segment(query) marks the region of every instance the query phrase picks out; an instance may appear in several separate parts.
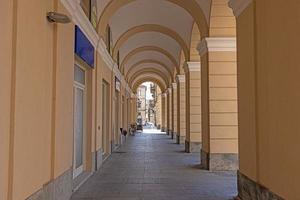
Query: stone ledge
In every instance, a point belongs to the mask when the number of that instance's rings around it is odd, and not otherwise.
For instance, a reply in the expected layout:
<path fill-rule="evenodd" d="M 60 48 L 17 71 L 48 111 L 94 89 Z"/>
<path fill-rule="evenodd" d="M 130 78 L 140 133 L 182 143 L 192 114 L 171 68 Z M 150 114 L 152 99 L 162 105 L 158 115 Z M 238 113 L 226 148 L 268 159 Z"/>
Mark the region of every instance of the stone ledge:
<path fill-rule="evenodd" d="M 257 183 L 246 176 L 239 171 L 238 172 L 238 197 L 242 200 L 250 200 L 254 199 L 265 200 L 271 200 L 269 199 L 276 200 L 285 200 L 282 198 L 275 194 L 267 188 Z"/>
<path fill-rule="evenodd" d="M 27 200 L 69 200 L 72 194 L 73 182 L 72 184 L 73 171 L 71 168 L 51 182 L 47 184 L 44 185 L 43 188 L 38 191 L 26 199 Z"/>
<path fill-rule="evenodd" d="M 231 153 L 233 154 L 227 153 L 208 153 L 201 149 L 201 164 L 202 168 L 207 170 L 214 171 L 233 171 L 238 170 L 238 154 Z"/>

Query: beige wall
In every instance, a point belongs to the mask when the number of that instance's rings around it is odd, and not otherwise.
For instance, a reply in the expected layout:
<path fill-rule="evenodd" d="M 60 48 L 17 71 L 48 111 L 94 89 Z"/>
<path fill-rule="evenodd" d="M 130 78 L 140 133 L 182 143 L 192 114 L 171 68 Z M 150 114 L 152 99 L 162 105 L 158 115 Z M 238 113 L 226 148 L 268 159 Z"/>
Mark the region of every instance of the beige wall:
<path fill-rule="evenodd" d="M 190 71 L 189 78 L 189 88 L 190 92 L 189 93 L 190 97 L 189 106 L 190 112 L 189 110 L 190 116 L 190 140 L 188 141 L 195 142 L 200 142 L 202 141 L 201 128 L 201 80 L 200 62 L 198 63 L 199 67 L 200 68 L 196 71 Z"/>
<path fill-rule="evenodd" d="M 228 5 L 228 0 L 212 0 L 211 11 L 210 17 L 210 21 L 209 36 L 212 37 L 234 37 L 236 34 L 236 23 L 235 18 L 232 12 L 232 10 Z"/>
<path fill-rule="evenodd" d="M 173 97 L 172 90 L 170 87 L 168 90 L 168 102 L 169 102 L 168 107 L 169 119 L 168 117 L 169 121 L 169 130 L 173 131 Z"/>
<path fill-rule="evenodd" d="M 173 96 L 172 94 L 173 100 L 173 123 L 172 121 L 173 125 L 173 132 L 177 134 L 179 132 L 177 126 L 177 114 L 178 116 L 177 110 L 178 112 L 177 105 L 177 85 L 176 83 L 172 85 L 172 90 Z"/>
<path fill-rule="evenodd" d="M 0 38 L 0 84 L 6 87 L 2 87 L 0 91 L 0 108 L 1 112 L 0 119 L 0 178 L 0 199 L 6 199 L 7 197 L 8 176 L 9 158 L 9 147 L 10 125 L 10 119 L 12 116 L 10 115 L 11 109 L 11 87 L 13 67 L 12 64 L 12 56 L 13 51 L 12 46 L 13 45 L 12 40 L 13 35 L 12 34 L 13 5 L 13 1 L 2 1 L 0 4 L 0 16 L 2 19 L 0 33 L 1 37 Z"/>
<path fill-rule="evenodd" d="M 185 137 L 186 133 L 186 105 L 185 88 L 185 82 L 181 81 L 180 83 L 179 81 L 179 87 L 180 103 L 179 101 L 180 106 L 180 110 L 179 114 L 180 118 L 180 135 L 181 137 Z"/>
<path fill-rule="evenodd" d="M 241 168 L 241 172 L 252 177 L 256 178 L 257 181 L 285 199 L 300 199 L 300 194 L 298 181 L 300 176 L 299 172 L 300 162 L 298 154 L 300 135 L 299 117 L 300 109 L 299 105 L 300 97 L 298 92 L 299 88 L 299 37 L 300 31 L 299 20 L 300 16 L 299 9 L 299 1 L 292 1 L 288 2 L 276 0 L 267 0 L 265 1 L 255 1 L 255 9 L 252 4 L 238 19 L 238 54 L 239 84 L 241 88 L 250 89 L 238 94 L 241 99 L 240 106 L 246 106 L 240 112 L 242 116 L 239 118 L 242 132 L 240 133 L 241 143 L 240 148 Z M 247 139 L 250 144 L 254 144 L 253 151 L 242 146 Z M 255 93 L 255 105 L 249 97 Z M 257 170 L 247 168 L 247 163 Z M 255 115 L 257 121 L 253 121 Z M 246 76 L 250 76 L 247 81 Z M 281 30 L 277 29 L 281 26 Z M 248 126 L 250 130 L 246 130 Z"/>
<path fill-rule="evenodd" d="M 185 68 L 185 78 L 186 82 L 185 87 L 186 94 L 185 98 L 186 98 L 186 133 L 186 140 L 190 142 L 195 142 L 199 143 L 202 141 L 201 128 L 201 79 L 200 62 L 187 62 Z"/>
<path fill-rule="evenodd" d="M 238 66 L 237 70 L 238 84 L 238 109 L 239 113 L 238 117 L 239 125 L 239 167 L 242 173 L 243 173 L 256 182 L 257 178 L 257 169 L 256 164 L 257 156 L 256 130 L 255 126 L 256 122 L 255 118 L 256 118 L 255 98 L 256 94 L 255 87 L 255 57 L 254 22 L 253 3 L 238 19 L 237 22 L 237 35 L 238 53 L 237 62 Z M 246 22 L 247 26 L 243 26 Z"/>
<path fill-rule="evenodd" d="M 58 26 L 57 47 L 57 56 L 56 79 L 56 96 L 55 127 L 55 160 L 54 166 L 55 166 L 53 179 L 57 177 L 70 168 L 71 168 L 73 160 L 72 158 L 73 152 L 73 117 L 69 117 L 73 115 L 73 92 L 74 56 L 73 52 L 74 48 L 74 27 L 73 23 L 68 25 L 64 25 Z M 63 6 L 59 3 L 59 12 L 66 12 Z"/>
<path fill-rule="evenodd" d="M 72 166 L 72 140 L 73 120 L 72 116 L 73 108 L 73 68 L 74 64 L 73 45 L 73 35 L 74 25 L 69 25 L 55 28 L 44 19 L 46 11 L 54 9 L 54 2 L 30 0 L 30 2 L 14 1 L 1 2 L 1 14 L 5 15 L 3 23 L 4 29 L 0 29 L 3 41 L 1 47 L 1 67 L 2 72 L 1 83 L 7 86 L 1 92 L 1 105 L 5 106 L 2 110 L 7 113 L 4 118 L 0 120 L 1 134 L 1 141 L 5 142 L 1 147 L 3 163 L 0 170 L 1 180 L 0 189 L 1 199 L 25 199 L 52 179 L 60 175 Z M 8 153 L 8 132 L 11 136 L 10 151 Z M 62 7 L 59 3 L 57 9 L 64 12 Z M 28 13 L 31 13 L 31 20 L 27 19 Z M 11 82 L 15 88 L 11 91 Z M 10 191 L 7 198 L 7 189 Z M 55 102 L 51 101 L 55 96 Z M 16 7 L 12 8 L 13 2 Z M 31 177 L 29 182 L 27 177 Z M 13 14 L 15 18 L 11 19 Z"/>
<path fill-rule="evenodd" d="M 210 119 L 209 117 L 210 125 L 210 153 L 238 153 L 238 136 L 237 93 L 236 63 L 236 52 L 209 52 L 209 75 L 209 107 Z M 223 68 L 220 70 L 218 69 Z"/>
<path fill-rule="evenodd" d="M 162 115 L 161 124 L 162 128 L 166 128 L 166 116 L 165 118 L 166 114 L 165 116 L 166 110 L 165 103 L 166 99 L 164 93 L 162 93 L 161 98 L 161 106 L 162 110 L 161 108 L 162 113 L 161 111 Z"/>
<path fill-rule="evenodd" d="M 112 80 L 112 72 L 108 67 L 99 54 L 97 52 L 97 70 L 96 68 L 97 74 L 97 86 L 96 91 L 97 95 L 96 106 L 97 110 L 96 117 L 97 121 L 95 129 L 96 129 L 96 149 L 98 150 L 103 147 L 102 146 L 102 134 L 108 134 L 109 140 L 110 142 L 111 140 L 111 115 L 112 95 L 111 91 L 112 83 L 115 80 Z M 102 94 L 103 96 L 102 86 L 103 80 L 107 82 L 109 87 L 109 106 L 108 117 L 107 115 L 105 119 L 102 119 Z M 104 133 L 102 128 L 102 120 L 109 120 L 108 133 Z M 100 129 L 98 128 L 100 125 Z M 109 145 L 111 144 L 106 144 Z"/>

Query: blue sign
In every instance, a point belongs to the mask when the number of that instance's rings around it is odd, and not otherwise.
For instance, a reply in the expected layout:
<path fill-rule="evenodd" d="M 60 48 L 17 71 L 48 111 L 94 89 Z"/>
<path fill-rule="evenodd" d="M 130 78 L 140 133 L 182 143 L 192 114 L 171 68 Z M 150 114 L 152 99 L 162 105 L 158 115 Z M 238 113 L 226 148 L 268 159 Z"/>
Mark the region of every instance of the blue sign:
<path fill-rule="evenodd" d="M 94 54 L 95 50 L 92 44 L 91 43 L 78 26 L 75 26 L 75 53 L 84 61 L 90 66 L 93 68 L 94 68 Z"/>

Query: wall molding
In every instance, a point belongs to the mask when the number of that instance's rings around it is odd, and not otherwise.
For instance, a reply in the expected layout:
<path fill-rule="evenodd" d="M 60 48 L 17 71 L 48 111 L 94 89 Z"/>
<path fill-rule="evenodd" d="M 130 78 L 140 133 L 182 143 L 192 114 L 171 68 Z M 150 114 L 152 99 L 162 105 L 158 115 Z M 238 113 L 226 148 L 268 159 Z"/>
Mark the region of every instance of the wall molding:
<path fill-rule="evenodd" d="M 187 63 L 187 67 L 191 73 L 192 70 L 193 71 L 201 71 L 201 62 L 187 62 L 186 65 Z"/>
<path fill-rule="evenodd" d="M 197 49 L 200 55 L 201 56 L 202 56 L 208 52 L 236 52 L 236 37 L 206 37 L 208 38 L 204 38 L 198 45 Z"/>
<path fill-rule="evenodd" d="M 231 7 L 236 18 L 239 17 L 240 14 L 244 12 L 243 11 L 254 1 L 252 0 L 230 0 L 228 4 L 229 6 L 230 7 Z"/>
<path fill-rule="evenodd" d="M 182 83 L 185 82 L 185 75 L 177 75 L 177 80 Z"/>

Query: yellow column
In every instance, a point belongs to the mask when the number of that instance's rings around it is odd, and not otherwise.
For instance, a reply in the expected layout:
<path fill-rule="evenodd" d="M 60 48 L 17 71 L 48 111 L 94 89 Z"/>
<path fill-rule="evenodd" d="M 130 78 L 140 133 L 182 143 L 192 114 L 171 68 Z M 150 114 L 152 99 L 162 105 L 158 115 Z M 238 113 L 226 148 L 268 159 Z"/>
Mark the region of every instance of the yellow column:
<path fill-rule="evenodd" d="M 189 62 L 185 64 L 186 82 L 186 124 L 187 128 L 186 137 L 185 148 L 186 152 L 200 152 L 201 146 L 202 137 L 201 132 L 201 66 L 200 62 Z"/>
<path fill-rule="evenodd" d="M 170 88 L 172 87 L 168 88 L 168 119 L 169 123 L 168 130 L 168 135 L 171 135 L 173 139 L 173 108 L 172 110 L 173 106 L 172 93 L 172 88 Z"/>
<path fill-rule="evenodd" d="M 186 139 L 186 97 L 185 90 L 186 92 L 185 79 L 185 75 L 177 75 L 177 83 L 178 81 L 177 88 L 177 96 L 178 114 L 177 129 L 178 127 L 177 141 L 178 145 L 180 143 L 184 143 Z"/>
<path fill-rule="evenodd" d="M 164 133 L 166 130 L 166 108 L 165 104 L 166 100 L 166 96 L 165 93 L 162 93 L 161 98 L 162 96 L 161 103 L 162 111 L 161 116 L 162 114 L 162 124 L 161 129 Z"/>
<path fill-rule="evenodd" d="M 177 120 L 178 116 L 177 101 L 177 83 L 175 82 L 176 83 L 172 83 L 172 92 L 173 96 L 172 94 L 173 102 L 172 101 L 173 105 L 173 123 L 172 121 L 173 126 L 173 130 L 172 139 L 173 139 L 175 134 L 177 140 L 177 134 L 179 133 L 178 128 Z"/>
<path fill-rule="evenodd" d="M 202 68 L 202 83 L 203 87 L 202 91 L 203 113 L 202 125 L 203 135 L 203 147 L 201 153 L 201 161 L 204 168 L 212 170 L 236 170 L 238 166 L 238 131 L 237 98 L 237 86 L 236 53 L 236 42 L 235 38 L 205 38 L 199 45 L 198 49 L 201 56 Z"/>

